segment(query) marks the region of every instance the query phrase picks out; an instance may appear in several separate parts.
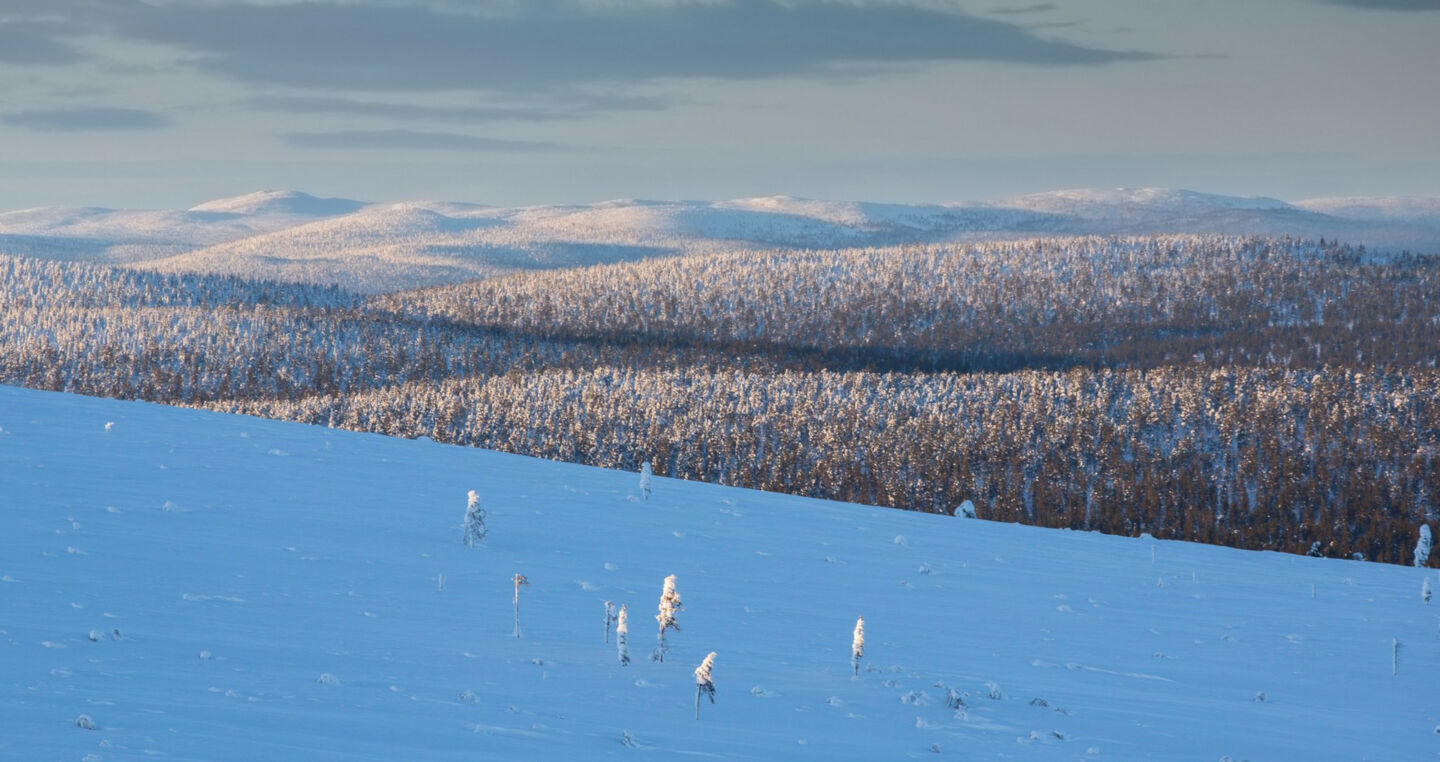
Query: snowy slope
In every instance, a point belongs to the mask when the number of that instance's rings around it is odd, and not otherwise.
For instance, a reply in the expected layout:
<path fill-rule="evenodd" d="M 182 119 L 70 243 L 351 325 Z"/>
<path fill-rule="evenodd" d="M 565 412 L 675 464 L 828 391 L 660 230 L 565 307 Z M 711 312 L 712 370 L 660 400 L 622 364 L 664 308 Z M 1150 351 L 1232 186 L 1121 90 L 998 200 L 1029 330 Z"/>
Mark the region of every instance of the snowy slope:
<path fill-rule="evenodd" d="M 368 293 L 452 282 L 518 270 L 575 266 L 687 253 L 784 248 L 844 248 L 1036 235 L 1190 233 L 1323 237 L 1363 243 L 1373 249 L 1440 250 L 1440 202 L 1353 199 L 1296 206 L 1275 199 L 1224 196 L 1169 189 L 1083 189 L 1030 195 L 999 201 L 938 205 L 824 201 L 778 196 L 712 202 L 621 200 L 590 204 L 504 208 L 431 201 L 372 204 L 287 191 L 267 191 L 204 203 L 185 211 L 120 211 L 101 209 L 38 209 L 0 214 L 0 253 L 130 264 L 167 272 L 198 272 L 340 285 Z"/>
<path fill-rule="evenodd" d="M 0 213 L 0 251 L 56 259 L 74 259 L 107 263 L 131 263 L 162 258 L 214 244 L 292 227 L 319 218 L 352 212 L 364 206 L 361 202 L 339 199 L 324 199 L 292 191 L 264 191 L 233 198 L 214 200 L 183 211 L 157 210 L 120 210 L 92 207 L 47 207 Z"/>
<path fill-rule="evenodd" d="M 657 478 L 649 502 L 640 500 L 636 476 L 480 451 L 217 414 L 0 387 L 0 759 L 591 759 L 595 758 L 1168 760 L 1431 759 L 1440 751 L 1437 610 L 1421 602 L 1422 570 L 1039 529 L 833 503 Z M 674 573 L 685 605 L 664 663 L 648 660 L 662 578 Z M 604 600 L 629 604 L 632 664 L 623 668 L 601 634 Z M 490 514 L 487 547 L 463 548 L 459 526 L 467 489 L 478 489 Z M 693 668 L 713 649 L 718 700 L 695 718 Z M 851 628 L 864 614 L 867 649 L 858 678 L 849 667 Z M 531 580 L 522 591 L 522 638 L 512 637 L 511 574 Z M 961 712 L 944 705 L 950 687 L 964 696 Z M 1399 675 L 1392 675 L 1392 639 L 1399 638 Z"/>

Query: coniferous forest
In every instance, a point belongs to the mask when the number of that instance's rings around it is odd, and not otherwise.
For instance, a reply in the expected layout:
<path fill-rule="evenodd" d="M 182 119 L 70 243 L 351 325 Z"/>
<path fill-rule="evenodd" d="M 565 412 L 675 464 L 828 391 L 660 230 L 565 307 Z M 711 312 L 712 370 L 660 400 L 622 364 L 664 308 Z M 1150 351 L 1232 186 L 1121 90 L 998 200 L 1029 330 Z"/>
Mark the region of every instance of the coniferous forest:
<path fill-rule="evenodd" d="M 518 274 L 431 289 L 364 297 L 335 289 L 0 257 L 0 383 L 183 405 L 468 445 L 608 467 L 633 468 L 650 459 L 656 474 L 931 512 L 951 513 L 963 499 L 975 501 L 980 518 L 1304 553 L 1409 564 L 1419 529 L 1440 507 L 1440 256 L 1368 254 L 1362 247 L 1286 239 L 1162 236 L 1131 238 L 1068 238 L 830 251 L 727 253 Z"/>

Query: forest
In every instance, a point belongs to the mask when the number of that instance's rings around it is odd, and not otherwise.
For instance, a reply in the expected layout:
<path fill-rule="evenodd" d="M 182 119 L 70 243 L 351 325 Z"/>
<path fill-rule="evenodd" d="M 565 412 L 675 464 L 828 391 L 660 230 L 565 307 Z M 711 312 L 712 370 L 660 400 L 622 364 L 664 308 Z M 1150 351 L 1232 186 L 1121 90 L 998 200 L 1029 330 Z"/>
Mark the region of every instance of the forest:
<path fill-rule="evenodd" d="M 1436 519 L 1440 465 L 1440 257 L 1378 254 L 1335 242 L 1198 236 L 1062 238 L 859 249 L 699 255 L 511 275 L 422 290 L 364 297 L 335 289 L 0 257 L 0 383 L 169 403 L 468 445 L 600 466 L 634 469 L 648 459 L 660 475 L 940 513 L 972 499 L 981 518 L 1292 552 L 1410 564 L 1420 524 Z"/>

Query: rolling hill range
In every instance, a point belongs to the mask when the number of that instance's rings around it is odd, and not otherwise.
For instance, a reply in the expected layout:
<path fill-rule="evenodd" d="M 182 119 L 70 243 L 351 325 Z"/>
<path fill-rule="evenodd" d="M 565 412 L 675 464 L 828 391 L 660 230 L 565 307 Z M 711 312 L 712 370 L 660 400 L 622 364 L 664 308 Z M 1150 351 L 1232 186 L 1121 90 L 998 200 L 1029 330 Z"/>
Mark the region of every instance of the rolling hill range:
<path fill-rule="evenodd" d="M 1429 570 L 1038 528 L 821 501 L 658 477 L 647 500 L 635 475 L 457 447 L 192 410 L 0 387 L 0 717 L 0 759 L 594 759 L 598 758 L 1167 760 L 1426 759 L 1435 755 L 1440 692 L 1436 610 L 1420 594 Z M 663 662 L 651 661 L 662 578 L 673 573 L 684 605 Z M 473 548 L 461 543 L 467 490 L 476 490 L 487 513 L 488 540 Z M 695 667 L 713 650 L 716 701 L 696 707 Z M 628 606 L 627 666 L 604 616 L 606 601 Z M 864 615 L 864 656 L 852 667 L 852 627 Z M 513 574 L 525 575 L 516 631 Z"/>
<path fill-rule="evenodd" d="M 1166 189 L 1057 191 L 997 201 L 936 205 L 877 204 L 770 197 L 713 202 L 620 200 L 594 204 L 508 208 L 430 201 L 370 204 L 288 191 L 269 191 L 207 202 L 183 211 L 127 211 L 92 208 L 43 208 L 0 213 L 0 253 L 127 265 L 164 272 L 220 274 L 342 286 L 365 294 L 456 282 L 508 272 L 578 266 L 702 252 L 796 248 L 829 249 L 1052 235 L 1195 233 L 1337 238 L 1378 250 L 1440 250 L 1440 200 L 1403 198 L 1325 199 L 1290 204 L 1276 199 L 1234 197 Z"/>

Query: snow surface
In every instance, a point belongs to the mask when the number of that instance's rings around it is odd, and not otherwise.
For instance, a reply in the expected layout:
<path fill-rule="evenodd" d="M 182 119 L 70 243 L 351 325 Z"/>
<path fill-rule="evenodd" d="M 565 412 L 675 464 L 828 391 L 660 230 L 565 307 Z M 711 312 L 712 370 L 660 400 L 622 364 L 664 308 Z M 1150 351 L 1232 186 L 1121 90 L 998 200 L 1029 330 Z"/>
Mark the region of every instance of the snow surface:
<path fill-rule="evenodd" d="M 194 272 L 339 285 L 367 293 L 455 282 L 518 270 L 578 266 L 679 254 L 783 248 L 825 249 L 1048 235 L 1191 233 L 1325 237 L 1366 244 L 1370 249 L 1440 251 L 1440 199 L 1321 199 L 1294 206 L 1272 198 L 1222 196 L 1179 189 L 1059 190 L 1004 200 L 955 204 L 887 204 L 814 200 L 782 196 L 715 201 L 654 201 L 627 199 L 590 204 L 503 208 L 434 200 L 372 204 L 345 199 L 320 198 L 294 191 L 265 191 L 203 203 L 184 211 L 133 211 L 87 208 L 43 208 L 0 213 L 0 253 L 115 263 L 169 272 Z"/>
<path fill-rule="evenodd" d="M 636 475 L 462 448 L 212 413 L 0 387 L 0 759 L 591 759 L 595 758 L 1168 760 L 1433 759 L 1440 750 L 1437 614 L 1419 595 L 1426 570 L 1052 530 L 825 502 L 655 477 L 651 499 L 641 499 Z M 664 663 L 648 660 L 662 579 L 675 573 L 685 606 Z M 602 632 L 606 600 L 629 605 L 631 665 L 622 668 Z M 465 548 L 460 526 L 469 489 L 477 489 L 488 512 L 489 544 Z M 712 649 L 717 700 L 694 718 L 694 669 Z M 868 635 L 859 677 L 851 677 L 850 640 L 860 614 Z M 521 591 L 522 639 L 512 636 L 513 574 L 530 581 Z M 950 688 L 963 695 L 960 713 L 945 706 Z M 1400 640 L 1399 675 L 1392 675 L 1393 640 Z"/>

